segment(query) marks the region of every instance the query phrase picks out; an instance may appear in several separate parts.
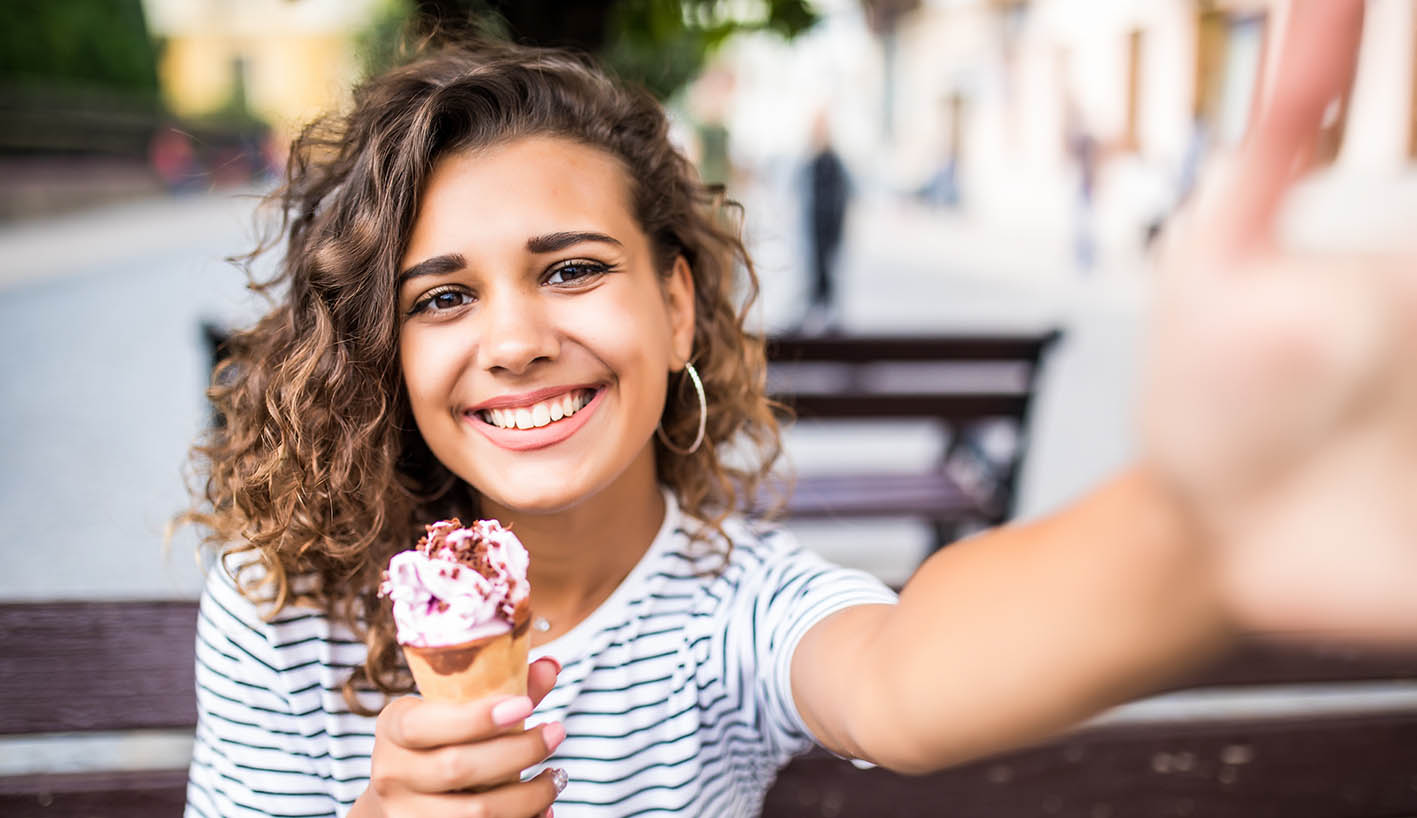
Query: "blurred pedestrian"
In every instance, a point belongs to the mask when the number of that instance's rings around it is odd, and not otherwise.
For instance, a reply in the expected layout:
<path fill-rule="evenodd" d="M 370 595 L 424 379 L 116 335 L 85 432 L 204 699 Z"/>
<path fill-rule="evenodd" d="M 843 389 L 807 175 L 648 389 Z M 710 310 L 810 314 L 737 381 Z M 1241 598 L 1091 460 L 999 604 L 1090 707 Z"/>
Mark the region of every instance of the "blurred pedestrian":
<path fill-rule="evenodd" d="M 1075 99 L 1070 94 L 1067 99 L 1065 127 L 1068 153 L 1076 166 L 1078 177 L 1075 222 L 1074 255 L 1077 266 L 1084 273 L 1089 272 L 1096 266 L 1097 252 L 1094 219 L 1096 186 L 1100 147 L 1099 142 L 1090 129 Z"/>
<path fill-rule="evenodd" d="M 169 191 L 173 193 L 196 189 L 201 184 L 201 172 L 191 138 L 188 134 L 172 126 L 163 126 L 154 133 L 149 144 L 149 161 L 152 168 Z"/>
<path fill-rule="evenodd" d="M 837 271 L 851 189 L 850 181 L 845 166 L 833 146 L 826 112 L 822 111 L 815 117 L 811 137 L 811 156 L 806 167 L 806 194 L 811 284 L 809 303 L 799 328 L 801 332 L 814 334 L 832 330 L 840 320 L 835 301 L 837 294 Z"/>

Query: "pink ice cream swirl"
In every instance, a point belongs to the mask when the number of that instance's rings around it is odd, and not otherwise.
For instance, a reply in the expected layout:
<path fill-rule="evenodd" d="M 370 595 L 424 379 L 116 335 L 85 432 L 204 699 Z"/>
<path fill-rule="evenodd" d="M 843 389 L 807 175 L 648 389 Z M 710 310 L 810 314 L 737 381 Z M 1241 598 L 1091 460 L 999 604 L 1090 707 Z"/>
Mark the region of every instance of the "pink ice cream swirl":
<path fill-rule="evenodd" d="M 413 549 L 398 553 L 391 559 L 378 593 L 391 600 L 399 643 L 419 647 L 443 647 L 504 634 L 515 626 L 519 607 L 526 616 L 528 554 L 515 535 L 494 520 L 480 520 L 465 528 L 455 518 L 426 526 L 427 533 Z"/>

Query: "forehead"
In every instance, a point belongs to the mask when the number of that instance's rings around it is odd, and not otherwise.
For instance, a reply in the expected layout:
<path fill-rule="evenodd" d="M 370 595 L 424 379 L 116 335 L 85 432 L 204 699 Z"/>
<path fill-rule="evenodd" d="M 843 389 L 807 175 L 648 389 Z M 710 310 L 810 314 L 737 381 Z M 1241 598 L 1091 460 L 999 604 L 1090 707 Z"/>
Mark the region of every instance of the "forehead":
<path fill-rule="evenodd" d="M 533 136 L 482 149 L 446 155 L 436 163 L 423 192 L 404 261 L 415 262 L 427 255 L 480 247 L 489 249 L 504 243 L 522 245 L 527 237 L 562 230 L 601 230 L 624 241 L 640 234 L 631 209 L 628 175 L 617 158 L 602 150 L 560 137 Z"/>

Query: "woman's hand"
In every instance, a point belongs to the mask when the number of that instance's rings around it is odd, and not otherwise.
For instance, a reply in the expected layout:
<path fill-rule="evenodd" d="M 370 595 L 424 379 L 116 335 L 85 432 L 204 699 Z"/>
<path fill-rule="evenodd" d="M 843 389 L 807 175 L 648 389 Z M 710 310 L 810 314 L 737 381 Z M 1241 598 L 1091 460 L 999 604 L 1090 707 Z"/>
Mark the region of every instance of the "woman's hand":
<path fill-rule="evenodd" d="M 559 670 L 554 660 L 543 659 L 531 664 L 528 673 L 528 697 L 497 696 L 466 703 L 428 702 L 413 696 L 399 698 L 386 706 L 377 719 L 369 789 L 357 801 L 351 816 L 388 816 L 394 818 L 473 816 L 480 818 L 529 818 L 546 815 L 565 782 L 564 773 L 549 769 L 527 782 L 519 782 L 520 772 L 546 759 L 566 735 L 560 723 L 547 723 L 525 731 L 504 732 L 530 715 L 535 704 L 552 688 Z"/>
<path fill-rule="evenodd" d="M 1274 88 L 1231 172 L 1202 199 L 1190 226 L 1168 243 L 1149 365 L 1143 422 L 1146 455 L 1184 499 L 1207 540 L 1216 544 L 1222 595 L 1237 624 L 1245 629 L 1385 643 L 1417 642 L 1417 255 L 1286 254 L 1275 237 L 1275 217 L 1297 173 L 1310 165 L 1324 114 L 1351 84 L 1362 22 L 1363 0 L 1292 3 Z M 1348 206 L 1384 207 L 1377 201 Z"/>

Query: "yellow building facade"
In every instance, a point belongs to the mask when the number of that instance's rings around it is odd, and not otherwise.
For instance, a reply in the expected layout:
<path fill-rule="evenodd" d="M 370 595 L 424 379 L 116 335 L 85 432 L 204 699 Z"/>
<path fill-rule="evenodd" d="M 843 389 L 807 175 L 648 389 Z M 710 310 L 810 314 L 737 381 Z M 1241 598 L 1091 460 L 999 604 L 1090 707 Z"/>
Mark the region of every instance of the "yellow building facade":
<path fill-rule="evenodd" d="M 282 133 L 289 134 L 320 113 L 342 104 L 359 75 L 358 35 L 389 3 L 381 0 L 143 0 L 150 33 L 162 43 L 158 70 L 161 89 L 169 109 L 181 117 L 201 117 L 228 109 L 238 98 L 250 112 Z"/>

